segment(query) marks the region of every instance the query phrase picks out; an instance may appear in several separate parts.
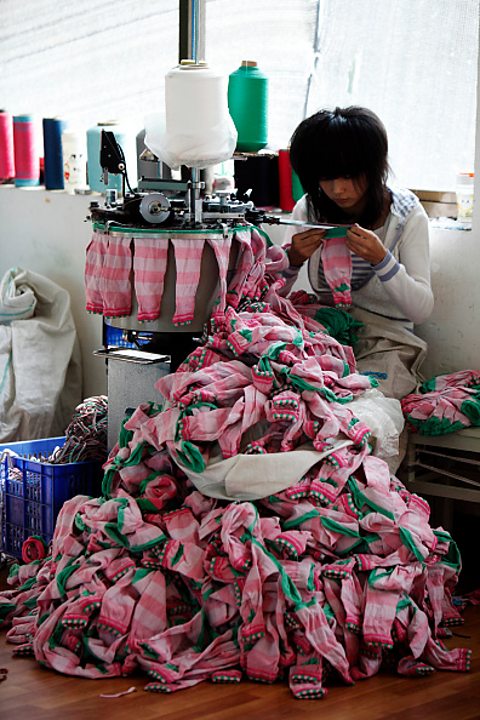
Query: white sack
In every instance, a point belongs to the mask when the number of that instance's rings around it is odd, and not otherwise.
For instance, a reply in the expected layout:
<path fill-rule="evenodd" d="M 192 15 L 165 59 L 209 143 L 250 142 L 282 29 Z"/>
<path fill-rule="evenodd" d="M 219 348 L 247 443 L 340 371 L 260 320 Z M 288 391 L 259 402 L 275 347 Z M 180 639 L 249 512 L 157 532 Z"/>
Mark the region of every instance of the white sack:
<path fill-rule="evenodd" d="M 1 443 L 62 435 L 70 421 L 76 405 L 81 401 L 82 381 L 80 353 L 76 331 L 70 307 L 69 293 L 50 280 L 33 272 L 19 268 L 10 268 L 0 282 L 0 439 Z"/>

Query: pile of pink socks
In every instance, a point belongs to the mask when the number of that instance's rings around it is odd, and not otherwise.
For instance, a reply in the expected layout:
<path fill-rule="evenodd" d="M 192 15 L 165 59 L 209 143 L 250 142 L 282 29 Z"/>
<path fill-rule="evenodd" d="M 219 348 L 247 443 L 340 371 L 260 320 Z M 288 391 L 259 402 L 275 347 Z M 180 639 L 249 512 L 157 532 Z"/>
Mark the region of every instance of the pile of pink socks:
<path fill-rule="evenodd" d="M 11 569 L 9 590 L 0 594 L 0 614 L 16 653 L 34 656 L 41 663 L 65 674 L 93 678 L 128 675 L 141 670 L 148 678 L 145 690 L 168 693 L 206 681 L 236 683 L 245 677 L 260 682 L 287 681 L 295 698 L 322 698 L 336 681 L 350 684 L 393 666 L 400 674 L 421 676 L 436 669 L 468 671 L 471 652 L 465 648 L 449 650 L 442 641 L 462 619 L 451 598 L 462 563 L 449 532 L 429 526 L 429 505 L 390 474 L 387 464 L 372 454 L 369 431 L 349 409 L 350 401 L 372 385 L 369 379 L 356 373 L 354 354 L 276 292 L 283 282 L 278 277 L 286 258 L 280 248 L 267 248 L 260 235 L 248 232 L 236 275 L 227 289 L 225 311 L 219 307 L 205 331 L 204 344 L 192 353 L 176 373 L 161 379 L 158 386 L 166 400 L 164 411 L 148 403 L 140 405 L 125 422 L 118 442 L 106 463 L 101 498 L 78 496 L 66 502 L 58 518 L 50 552 L 45 559 Z M 325 451 L 337 435 L 349 438 L 350 446 L 330 451 L 292 487 L 254 502 L 228 502 L 207 497 L 196 490 L 181 468 L 202 472 L 214 451 L 227 458 L 237 453 L 287 452 L 307 441 Z"/>

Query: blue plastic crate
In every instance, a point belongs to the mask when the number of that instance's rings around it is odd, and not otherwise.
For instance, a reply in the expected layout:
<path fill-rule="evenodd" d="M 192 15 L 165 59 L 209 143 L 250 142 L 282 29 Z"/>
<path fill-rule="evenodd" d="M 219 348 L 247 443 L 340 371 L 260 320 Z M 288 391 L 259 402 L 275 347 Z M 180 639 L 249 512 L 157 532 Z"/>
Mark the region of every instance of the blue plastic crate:
<path fill-rule="evenodd" d="M 122 347 L 134 349 L 146 344 L 151 340 L 153 333 L 144 333 L 144 336 L 137 337 L 137 344 L 129 341 L 124 337 L 124 331 L 120 328 L 105 323 L 105 340 L 108 347 Z"/>
<path fill-rule="evenodd" d="M 0 445 L 0 455 L 7 448 L 17 453 L 18 457 L 6 458 L 0 464 L 0 486 L 3 490 L 3 526 L 1 536 L 1 546 L 3 551 L 17 558 L 21 557 L 22 544 L 27 537 L 34 535 L 40 536 L 48 543 L 53 535 L 57 516 L 64 502 L 78 494 L 97 496 L 101 493 L 102 470 L 99 461 L 78 462 L 62 464 L 50 464 L 45 460 L 57 446 L 62 447 L 67 439 L 63 436 Z M 42 458 L 35 461 L 30 457 Z"/>

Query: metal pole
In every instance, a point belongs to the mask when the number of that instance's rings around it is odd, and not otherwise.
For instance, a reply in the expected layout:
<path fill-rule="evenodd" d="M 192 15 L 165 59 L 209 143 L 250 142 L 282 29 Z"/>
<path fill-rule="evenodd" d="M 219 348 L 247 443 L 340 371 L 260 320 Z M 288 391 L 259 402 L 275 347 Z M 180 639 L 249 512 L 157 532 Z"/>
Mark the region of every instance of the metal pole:
<path fill-rule="evenodd" d="M 191 24 L 190 33 L 191 37 L 190 41 L 191 51 L 191 57 L 197 65 L 199 58 L 199 48 L 200 26 L 200 4 L 199 0 L 191 0 Z"/>
<path fill-rule="evenodd" d="M 192 59 L 196 63 L 205 59 L 205 0 L 179 0 L 179 61 L 186 59 Z"/>
<path fill-rule="evenodd" d="M 193 60 L 196 64 L 205 58 L 205 0 L 180 0 L 179 5 L 179 61 L 186 59 Z M 191 218 L 197 223 L 201 222 L 202 212 L 202 203 L 200 197 L 200 192 L 202 185 L 200 181 L 200 171 L 196 168 L 190 168 L 191 183 L 189 193 L 189 201 Z"/>

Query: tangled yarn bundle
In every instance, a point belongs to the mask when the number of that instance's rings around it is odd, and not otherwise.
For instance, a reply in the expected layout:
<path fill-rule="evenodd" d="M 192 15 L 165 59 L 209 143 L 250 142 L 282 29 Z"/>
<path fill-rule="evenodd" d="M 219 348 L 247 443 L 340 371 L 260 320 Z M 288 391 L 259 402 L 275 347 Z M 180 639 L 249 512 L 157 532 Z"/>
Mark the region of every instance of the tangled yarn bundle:
<path fill-rule="evenodd" d="M 401 400 L 402 410 L 410 428 L 422 435 L 429 436 L 441 435 L 458 431 L 471 426 L 480 426 L 480 372 L 473 370 L 463 370 L 434 377 L 420 385 L 420 392 L 407 395 Z"/>
<path fill-rule="evenodd" d="M 71 421 L 67 427 L 65 433 L 66 438 L 63 446 L 55 451 L 48 461 L 56 464 L 77 462 L 91 460 L 97 460 L 103 462 L 106 458 L 107 446 L 108 401 L 106 396 L 101 395 L 87 398 L 75 408 Z"/>

